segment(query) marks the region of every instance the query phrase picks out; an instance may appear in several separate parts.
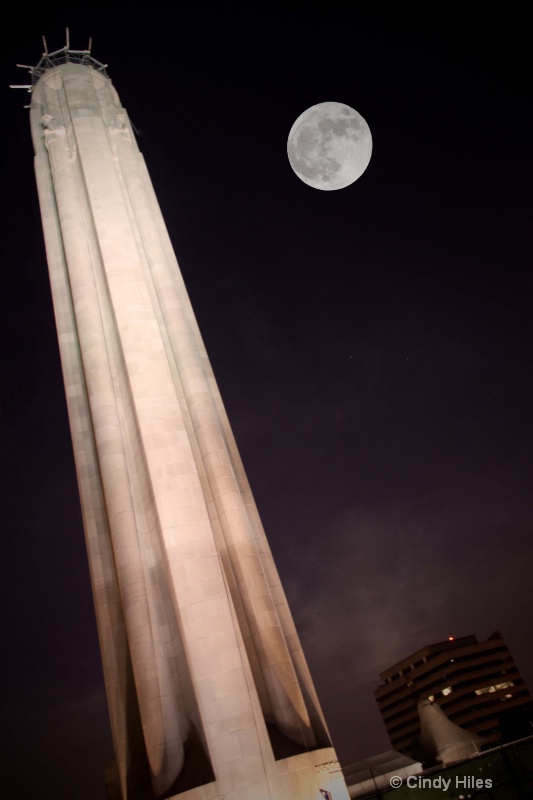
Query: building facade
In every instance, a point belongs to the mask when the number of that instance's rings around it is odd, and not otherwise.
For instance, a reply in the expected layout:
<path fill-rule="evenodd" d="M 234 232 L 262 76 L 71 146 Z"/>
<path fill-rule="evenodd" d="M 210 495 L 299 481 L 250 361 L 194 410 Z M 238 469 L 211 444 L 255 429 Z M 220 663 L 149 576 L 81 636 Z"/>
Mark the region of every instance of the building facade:
<path fill-rule="evenodd" d="M 474 635 L 429 645 L 402 660 L 380 674 L 381 684 L 374 693 L 393 748 L 407 755 L 411 755 L 413 742 L 420 735 L 420 721 L 417 707 L 418 701 L 427 699 L 438 704 L 453 723 L 483 738 L 486 746 L 533 733 L 529 728 L 529 717 L 533 708 L 531 696 L 500 633 L 496 632 L 484 642 L 479 642 Z"/>
<path fill-rule="evenodd" d="M 73 51 L 67 43 L 64 49 L 44 55 L 32 72 L 31 122 L 36 174 L 114 743 L 120 796 L 125 800 L 179 797 L 195 800 L 319 800 L 327 794 L 334 800 L 347 800 L 347 792 L 290 613 L 148 173 L 124 108 L 103 66 L 86 51 Z"/>

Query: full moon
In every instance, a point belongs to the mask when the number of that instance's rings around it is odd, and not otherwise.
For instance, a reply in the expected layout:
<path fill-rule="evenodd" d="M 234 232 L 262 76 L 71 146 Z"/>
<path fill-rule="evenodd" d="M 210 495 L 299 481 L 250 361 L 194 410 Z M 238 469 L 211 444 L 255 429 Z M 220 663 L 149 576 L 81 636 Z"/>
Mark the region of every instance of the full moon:
<path fill-rule="evenodd" d="M 290 130 L 287 146 L 289 162 L 296 175 L 308 185 L 321 190 L 335 190 L 343 188 L 355 182 L 362 175 L 369 163 L 372 151 L 372 138 L 369 127 L 364 118 L 351 107 L 335 102 L 323 102 L 309 108 L 298 117 Z"/>

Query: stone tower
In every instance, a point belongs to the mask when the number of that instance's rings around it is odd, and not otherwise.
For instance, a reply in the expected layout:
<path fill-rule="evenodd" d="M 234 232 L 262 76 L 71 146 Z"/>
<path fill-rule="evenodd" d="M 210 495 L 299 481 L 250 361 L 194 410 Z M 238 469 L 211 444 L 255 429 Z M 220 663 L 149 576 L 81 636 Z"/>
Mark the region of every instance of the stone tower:
<path fill-rule="evenodd" d="M 348 796 L 290 613 L 158 204 L 126 112 L 102 65 L 87 51 L 72 51 L 68 42 L 63 49 L 44 55 L 32 72 L 31 126 L 41 210 L 117 766 L 118 794 L 125 800 L 178 797 L 193 800 L 347 800 Z"/>

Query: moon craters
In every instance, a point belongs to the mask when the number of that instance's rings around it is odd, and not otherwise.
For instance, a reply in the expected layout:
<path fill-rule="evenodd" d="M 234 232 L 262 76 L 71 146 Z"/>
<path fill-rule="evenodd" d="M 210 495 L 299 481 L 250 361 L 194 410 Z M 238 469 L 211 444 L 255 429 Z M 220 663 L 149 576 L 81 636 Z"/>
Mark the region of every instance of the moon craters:
<path fill-rule="evenodd" d="M 300 179 L 312 187 L 324 190 L 334 190 L 348 186 L 360 177 L 368 165 L 372 151 L 372 137 L 367 123 L 357 111 L 345 105 L 334 102 L 326 102 L 311 107 L 298 117 L 291 129 L 288 139 L 288 155 L 291 166 Z"/>

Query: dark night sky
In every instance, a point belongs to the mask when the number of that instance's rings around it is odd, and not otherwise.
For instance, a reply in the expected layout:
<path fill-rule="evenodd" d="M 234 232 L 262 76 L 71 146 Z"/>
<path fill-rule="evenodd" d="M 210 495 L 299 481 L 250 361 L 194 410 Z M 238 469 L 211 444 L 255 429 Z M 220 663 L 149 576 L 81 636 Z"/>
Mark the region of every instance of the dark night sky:
<path fill-rule="evenodd" d="M 215 370 L 341 761 L 347 763 L 390 747 L 372 695 L 381 670 L 427 643 L 472 633 L 484 638 L 500 628 L 529 685 L 533 689 L 532 580 L 533 550 L 532 432 L 532 122 L 528 25 L 511 2 L 492 17 L 477 3 L 465 14 L 460 5 L 430 4 L 420 16 L 418 5 L 331 2 L 204 5 L 195 12 L 177 3 L 170 12 L 156 3 L 43 6 L 36 12 L 20 7 L 2 45 L 4 85 L 27 81 L 15 63 L 37 63 L 44 32 L 51 50 L 64 45 L 63 27 L 70 24 L 72 47 L 83 48 L 92 34 L 94 57 L 104 61 L 135 126 Z M 102 764 L 112 753 L 35 185 L 26 94 L 4 90 L 4 198 L 1 422 L 2 442 L 2 557 L 4 734 L 2 785 L 26 800 L 102 800 Z M 328 99 L 355 107 L 371 125 L 374 153 L 364 177 L 345 190 L 323 193 L 301 183 L 291 170 L 286 155 L 287 133 L 302 110 Z"/>

